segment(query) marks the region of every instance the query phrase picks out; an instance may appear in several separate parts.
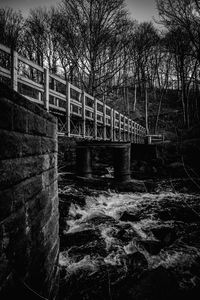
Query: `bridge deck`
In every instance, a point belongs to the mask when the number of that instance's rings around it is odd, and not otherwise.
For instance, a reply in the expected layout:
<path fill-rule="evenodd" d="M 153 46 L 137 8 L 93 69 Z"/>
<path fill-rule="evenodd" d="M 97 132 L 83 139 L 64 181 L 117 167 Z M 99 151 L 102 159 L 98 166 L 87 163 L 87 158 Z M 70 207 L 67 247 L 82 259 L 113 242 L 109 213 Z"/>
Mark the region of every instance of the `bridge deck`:
<path fill-rule="evenodd" d="M 59 133 L 72 137 L 77 137 L 87 139 L 118 141 L 130 141 L 136 143 L 144 143 L 144 139 L 146 135 L 146 131 L 144 127 L 90 95 L 54 74 L 49 73 L 49 70 L 38 65 L 28 60 L 20 55 L 15 51 L 11 53 L 10 49 L 0 44 L 0 80 L 9 85 L 29 100 L 34 102 L 42 106 L 48 111 L 56 115 L 58 119 Z"/>

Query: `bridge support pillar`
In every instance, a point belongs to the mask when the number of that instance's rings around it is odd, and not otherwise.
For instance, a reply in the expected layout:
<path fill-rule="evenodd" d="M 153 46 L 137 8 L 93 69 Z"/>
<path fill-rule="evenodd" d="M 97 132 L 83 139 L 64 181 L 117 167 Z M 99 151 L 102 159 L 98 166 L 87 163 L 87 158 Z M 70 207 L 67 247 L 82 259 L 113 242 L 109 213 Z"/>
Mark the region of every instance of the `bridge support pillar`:
<path fill-rule="evenodd" d="M 103 146 L 105 147 L 112 148 L 113 155 L 114 169 L 114 177 L 117 183 L 127 182 L 131 181 L 130 163 L 131 161 L 131 143 L 107 142 L 87 142 L 85 143 L 81 143 L 77 145 L 76 152 L 76 173 L 77 175 L 82 177 L 91 178 L 92 176 L 92 161 L 91 152 L 94 147 L 99 147 Z"/>
<path fill-rule="evenodd" d="M 114 176 L 116 180 L 117 181 L 122 182 L 126 182 L 131 180 L 130 167 L 131 148 L 131 147 L 130 143 L 126 143 L 120 146 L 114 147 L 113 146 L 113 151 L 114 169 Z"/>
<path fill-rule="evenodd" d="M 84 146 L 77 146 L 76 151 L 76 171 L 78 176 L 82 176 L 87 178 L 91 178 L 92 176 L 91 158 L 91 151 L 90 147 Z"/>

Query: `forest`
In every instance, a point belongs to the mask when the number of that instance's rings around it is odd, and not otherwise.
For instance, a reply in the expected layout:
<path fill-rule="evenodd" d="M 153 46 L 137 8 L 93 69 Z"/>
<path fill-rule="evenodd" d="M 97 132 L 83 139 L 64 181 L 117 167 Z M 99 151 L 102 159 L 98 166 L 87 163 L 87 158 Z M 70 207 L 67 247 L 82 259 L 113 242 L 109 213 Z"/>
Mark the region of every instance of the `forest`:
<path fill-rule="evenodd" d="M 57 7 L 32 9 L 25 18 L 20 11 L 9 8 L 0 8 L 0 39 L 3 44 L 18 52 L 25 57 L 42 66 L 47 66 L 52 73 L 57 74 L 66 80 L 96 97 L 98 97 L 112 106 L 116 106 L 129 116 L 143 121 L 148 133 L 149 129 L 153 133 L 167 131 L 165 120 L 161 118 L 163 114 L 175 113 L 179 120 L 178 127 L 186 129 L 198 124 L 200 116 L 199 92 L 200 44 L 200 4 L 198 0 L 157 0 L 156 4 L 159 18 L 153 22 L 139 22 L 131 17 L 124 0 L 108 0 L 96 1 L 87 0 L 67 1 L 63 0 Z M 171 105 L 171 101 L 173 107 L 164 112 L 164 108 Z M 39 77 L 33 72 L 26 76 Z M 0 58 L 3 61 L 3 53 Z"/>

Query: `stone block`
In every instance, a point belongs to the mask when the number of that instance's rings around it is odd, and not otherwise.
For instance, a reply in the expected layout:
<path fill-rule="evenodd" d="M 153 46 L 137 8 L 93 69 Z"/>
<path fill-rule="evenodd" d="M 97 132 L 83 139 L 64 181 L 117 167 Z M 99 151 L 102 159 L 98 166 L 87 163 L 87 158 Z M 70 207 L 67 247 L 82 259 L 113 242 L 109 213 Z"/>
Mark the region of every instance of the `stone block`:
<path fill-rule="evenodd" d="M 59 230 L 58 217 L 58 213 L 54 215 L 51 215 L 51 217 L 46 225 L 42 228 L 44 239 L 44 244 L 47 245 L 47 249 L 51 249 L 52 245 L 54 244 L 57 239 Z"/>
<path fill-rule="evenodd" d="M 14 131 L 0 130 L 0 141 L 1 139 L 0 148 L 0 159 L 16 158 L 19 157 L 38 155 L 47 153 L 56 152 L 57 147 L 56 143 L 57 144 L 56 140 L 53 140 L 49 138 L 43 138 L 43 137 L 26 134 L 15 132 Z"/>
<path fill-rule="evenodd" d="M 38 206 L 38 207 L 40 211 L 46 208 L 49 204 L 50 203 L 51 203 L 50 197 L 48 189 L 43 189 L 43 190 L 40 194 L 39 193 L 35 199 L 36 202 L 37 200 Z"/>
<path fill-rule="evenodd" d="M 43 118 L 50 121 L 51 122 L 56 123 L 56 118 L 52 115 L 48 113 L 45 109 L 34 103 L 33 103 L 25 98 L 25 97 L 16 92 L 11 89 L 8 88 L 8 86 L 2 83 L 0 83 L 1 97 L 1 98 L 8 99 L 12 104 L 14 103 L 21 107 L 25 108 L 31 112 L 42 117 Z"/>
<path fill-rule="evenodd" d="M 32 233 L 37 243 L 39 244 L 43 243 L 44 237 L 44 235 L 42 229 L 47 224 L 50 219 L 52 215 L 52 208 L 53 210 L 52 202 L 48 200 L 48 194 L 44 193 L 40 193 L 35 200 L 28 204 L 28 210 L 29 220 L 31 228 Z M 41 203 L 42 204 L 44 205 L 42 207 Z"/>
<path fill-rule="evenodd" d="M 47 121 L 46 124 L 46 134 L 47 136 L 52 138 L 55 139 L 57 138 L 57 124 Z"/>
<path fill-rule="evenodd" d="M 50 278 L 53 273 L 56 266 L 57 260 L 58 262 L 59 246 L 59 240 L 57 237 L 55 240 L 55 237 L 53 241 L 52 239 L 52 243 L 48 245 L 48 254 L 46 258 L 45 265 L 45 267 L 50 275 Z"/>
<path fill-rule="evenodd" d="M 15 158 L 17 159 L 12 159 L 0 161 L 0 171 L 1 175 L 0 182 L 0 186 L 2 186 L 2 188 L 5 188 L 13 185 L 16 184 L 24 179 L 25 179 L 30 176 L 33 171 L 33 163 L 29 162 L 27 158 L 25 163 L 25 159 Z"/>
<path fill-rule="evenodd" d="M 33 177 L 49 169 L 53 166 L 54 168 L 56 165 L 56 156 L 55 154 L 52 154 L 48 155 L 44 155 L 27 157 L 21 158 L 11 159 L 0 161 L 0 171 L 2 175 L 0 179 L 0 187 L 1 185 L 3 189 L 4 188 L 11 186 L 31 177 Z M 52 177 L 53 176 L 55 171 L 52 169 L 48 176 L 50 181 L 50 175 L 52 173 L 53 173 Z M 43 180 L 44 184 L 46 183 Z"/>
<path fill-rule="evenodd" d="M 49 153 L 53 152 L 57 152 L 58 151 L 57 142 L 55 139 L 45 137 L 41 137 L 41 154 Z"/>
<path fill-rule="evenodd" d="M 9 239 L 13 238 L 15 240 L 17 237 L 17 233 L 23 231 L 25 226 L 25 209 L 23 206 L 22 208 L 17 211 L 18 212 L 13 213 L 8 217 L 10 218 L 5 219 L 3 223 L 2 223 L 4 234 L 9 236 Z"/>
<path fill-rule="evenodd" d="M 31 113 L 25 109 L 19 106 L 13 104 L 13 130 L 17 132 L 21 132 L 26 133 L 28 132 L 28 121 L 30 117 Z"/>
<path fill-rule="evenodd" d="M 42 177 L 41 175 L 37 175 L 37 176 L 31 178 L 24 181 L 17 185 L 12 188 L 14 197 L 13 208 L 14 206 L 16 210 L 23 199 L 23 203 L 25 203 L 33 199 L 41 192 L 43 188 L 42 183 Z"/>
<path fill-rule="evenodd" d="M 12 129 L 13 119 L 13 104 L 8 100 L 7 99 L 0 96 L 0 108 L 1 106 L 0 113 L 0 128 L 10 130 Z"/>
<path fill-rule="evenodd" d="M 42 118 L 41 117 L 34 114 L 30 114 L 29 116 L 28 123 L 28 133 L 33 135 L 46 136 L 46 120 Z"/>
<path fill-rule="evenodd" d="M 54 199 L 58 194 L 58 184 L 57 180 L 56 180 L 52 182 L 48 188 L 49 192 L 49 197 L 50 195 L 51 199 Z"/>
<path fill-rule="evenodd" d="M 19 157 L 21 155 L 22 141 L 21 136 L 17 133 L 5 130 L 0 130 L 0 159 L 4 159 L 11 158 Z"/>
<path fill-rule="evenodd" d="M 42 178 L 43 186 L 47 188 L 55 181 L 56 181 L 58 177 L 57 170 L 54 168 L 48 170 L 47 171 L 42 173 Z"/>
<path fill-rule="evenodd" d="M 11 190 L 10 189 L 6 189 L 8 190 L 0 191 L 0 222 L 2 221 L 10 215 L 12 210 L 13 196 L 13 194 Z"/>
<path fill-rule="evenodd" d="M 11 271 L 11 265 L 10 267 L 9 262 L 7 258 L 6 259 L 6 255 L 4 252 L 0 257 L 0 268 L 1 272 L 0 273 L 0 291 L 1 293 L 1 288 L 5 279 L 5 277 L 6 279 Z"/>
<path fill-rule="evenodd" d="M 41 151 L 41 138 L 39 136 L 35 136 L 24 134 L 22 137 L 22 143 L 21 148 L 22 146 L 21 152 L 22 150 L 22 156 L 33 156 L 42 154 Z"/>

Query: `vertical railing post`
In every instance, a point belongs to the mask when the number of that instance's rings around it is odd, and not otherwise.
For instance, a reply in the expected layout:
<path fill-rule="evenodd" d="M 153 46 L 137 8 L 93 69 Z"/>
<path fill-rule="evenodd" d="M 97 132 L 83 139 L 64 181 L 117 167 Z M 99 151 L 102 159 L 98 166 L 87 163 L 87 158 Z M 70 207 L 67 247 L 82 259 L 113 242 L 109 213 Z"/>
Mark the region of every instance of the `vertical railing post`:
<path fill-rule="evenodd" d="M 140 126 L 141 125 L 137 124 L 137 128 L 138 136 L 138 143 L 140 143 Z"/>
<path fill-rule="evenodd" d="M 123 137 L 123 141 L 126 141 L 126 118 L 127 117 L 123 116 L 123 123 L 124 121 L 123 128 L 123 132 L 124 130 Z"/>
<path fill-rule="evenodd" d="M 106 105 L 107 104 L 103 103 L 103 139 L 106 140 L 107 139 L 106 128 Z"/>
<path fill-rule="evenodd" d="M 94 98 L 94 138 L 97 139 L 97 100 L 98 99 Z"/>
<path fill-rule="evenodd" d="M 128 119 L 128 141 L 130 141 L 130 121 L 132 120 Z"/>
<path fill-rule="evenodd" d="M 110 120 L 111 121 L 110 130 L 111 136 L 110 134 L 111 138 L 111 141 L 113 141 L 114 131 L 113 133 L 114 129 L 113 131 L 114 127 L 113 125 L 114 125 L 113 110 L 114 109 L 111 109 Z"/>
<path fill-rule="evenodd" d="M 44 68 L 44 105 L 45 109 L 49 112 L 49 70 L 48 68 Z"/>
<path fill-rule="evenodd" d="M 121 141 L 121 113 L 119 113 L 119 141 Z"/>
<path fill-rule="evenodd" d="M 85 105 L 85 93 L 83 90 L 82 95 L 82 135 L 84 139 L 86 135 L 86 120 Z"/>
<path fill-rule="evenodd" d="M 11 49 L 11 86 L 13 90 L 18 91 L 18 77 L 17 79 L 18 75 L 18 54 L 15 50 Z"/>
<path fill-rule="evenodd" d="M 138 131 L 137 124 L 138 123 L 135 123 L 135 127 L 136 139 L 136 145 L 138 142 L 138 132 L 137 129 Z"/>
<path fill-rule="evenodd" d="M 133 124 L 134 124 L 132 120 L 131 121 L 131 144 L 134 140 L 133 139 Z"/>
<path fill-rule="evenodd" d="M 137 136 L 136 133 L 136 123 L 134 121 L 134 143 L 137 143 L 136 136 Z"/>
<path fill-rule="evenodd" d="M 71 111 L 70 106 L 71 108 L 70 101 L 70 84 L 71 83 L 67 82 L 66 89 L 66 131 L 67 131 L 66 133 L 67 137 L 70 137 L 71 130 L 70 127 L 70 115 Z"/>
<path fill-rule="evenodd" d="M 141 143 L 141 126 L 139 124 L 139 143 Z"/>
<path fill-rule="evenodd" d="M 113 110 L 113 141 L 117 140 L 116 139 L 116 116 L 114 108 Z"/>

